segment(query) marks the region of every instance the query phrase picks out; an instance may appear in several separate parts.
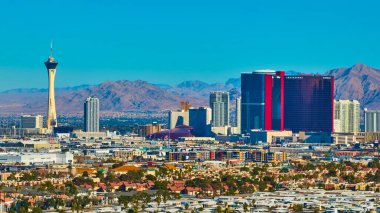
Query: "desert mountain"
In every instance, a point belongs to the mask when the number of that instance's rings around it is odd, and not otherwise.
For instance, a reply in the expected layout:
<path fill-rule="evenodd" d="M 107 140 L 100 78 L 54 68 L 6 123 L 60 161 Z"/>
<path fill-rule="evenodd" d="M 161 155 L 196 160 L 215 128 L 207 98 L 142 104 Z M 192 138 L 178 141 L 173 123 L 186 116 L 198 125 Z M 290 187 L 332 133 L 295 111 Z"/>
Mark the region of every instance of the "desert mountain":
<path fill-rule="evenodd" d="M 362 107 L 366 107 L 374 109 L 380 109 L 380 70 L 373 68 L 361 63 L 358 63 L 351 67 L 347 68 L 340 68 L 327 71 L 325 74 L 335 76 L 335 99 L 355 99 L 360 102 Z"/>
<path fill-rule="evenodd" d="M 124 80 L 114 81 L 109 81 L 96 85 L 83 85 L 75 87 L 61 88 L 56 88 L 56 100 L 57 110 L 60 114 L 67 113 L 83 113 L 83 101 L 89 96 L 95 96 L 100 98 L 101 110 L 106 111 L 120 112 L 137 110 L 148 111 L 155 111 L 173 109 L 177 109 L 180 101 L 184 100 L 191 102 L 193 106 L 207 106 L 210 91 L 229 91 L 233 108 L 235 99 L 240 96 L 240 78 L 232 78 L 223 83 L 215 83 L 211 84 L 200 81 L 185 81 L 177 85 L 153 84 L 141 80 L 133 81 Z M 335 95 L 337 99 L 356 99 L 360 101 L 363 106 L 371 108 L 380 108 L 380 70 L 372 68 L 363 64 L 356 64 L 352 67 L 348 68 L 340 68 L 327 71 L 325 74 L 335 76 Z M 40 113 L 44 114 L 46 111 L 47 89 L 37 89 L 17 89 L 5 91 L 0 93 L 0 114 L 21 113 Z M 300 73 L 292 71 L 288 71 L 286 75 L 296 75 Z"/>

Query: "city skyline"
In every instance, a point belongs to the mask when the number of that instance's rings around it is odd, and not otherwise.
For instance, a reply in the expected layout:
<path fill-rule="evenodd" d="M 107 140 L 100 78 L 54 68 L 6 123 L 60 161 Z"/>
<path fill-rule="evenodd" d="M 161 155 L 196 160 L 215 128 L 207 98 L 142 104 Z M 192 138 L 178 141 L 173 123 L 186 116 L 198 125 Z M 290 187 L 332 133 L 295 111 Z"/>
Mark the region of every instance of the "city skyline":
<path fill-rule="evenodd" d="M 380 68 L 377 53 L 380 49 L 377 9 L 380 3 L 373 0 L 358 3 L 354 0 L 318 1 L 289 0 L 223 1 L 145 1 L 66 1 L 50 0 L 32 1 L 7 1 L 0 6 L 0 17 L 4 20 L 0 32 L 0 146 L 0 212 L 129 212 L 371 212 L 380 212 Z M 50 56 L 46 46 L 50 40 Z"/>
<path fill-rule="evenodd" d="M 16 3 L 3 3 L 0 17 L 7 21 L 1 30 L 0 71 L 2 78 L 10 79 L 0 86 L 0 91 L 18 88 L 42 88 L 46 81 L 43 67 L 40 62 L 46 52 L 50 39 L 54 40 L 57 58 L 63 59 L 56 87 L 74 86 L 84 84 L 95 84 L 110 80 L 126 79 L 131 80 L 141 79 L 156 83 L 176 84 L 184 80 L 199 80 L 199 76 L 204 75 L 207 82 L 220 82 L 230 77 L 237 77 L 241 72 L 267 68 L 279 70 L 293 70 L 307 73 L 324 72 L 329 69 L 340 67 L 348 67 L 361 61 L 374 67 L 380 67 L 377 57 L 372 53 L 380 50 L 379 32 L 376 28 L 376 9 L 379 3 L 375 1 L 366 1 L 365 5 L 351 1 L 324 1 L 311 5 L 302 1 L 294 1 L 286 3 L 279 1 L 257 2 L 243 2 L 239 4 L 230 4 L 225 2 L 189 3 L 168 2 L 162 5 L 148 0 L 149 4 L 120 2 L 91 4 L 84 2 L 77 3 L 74 9 L 69 3 L 61 4 L 56 1 L 33 3 L 21 1 Z M 50 7 L 55 8 L 56 17 L 45 18 L 44 12 Z M 18 71 L 17 82 L 12 73 Z M 20 13 L 11 13 L 16 7 Z M 35 78 L 28 78 L 32 74 Z"/>

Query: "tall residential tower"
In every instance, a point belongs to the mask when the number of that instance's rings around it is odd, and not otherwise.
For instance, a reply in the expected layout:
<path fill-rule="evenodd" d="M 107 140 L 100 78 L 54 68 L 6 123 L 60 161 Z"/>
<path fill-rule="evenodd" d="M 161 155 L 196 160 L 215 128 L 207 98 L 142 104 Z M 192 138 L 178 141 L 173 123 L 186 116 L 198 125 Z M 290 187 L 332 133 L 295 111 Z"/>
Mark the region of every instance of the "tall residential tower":
<path fill-rule="evenodd" d="M 236 100 L 236 132 L 237 134 L 241 134 L 241 99 L 239 96 Z"/>
<path fill-rule="evenodd" d="M 334 132 L 345 132 L 343 133 L 359 132 L 360 130 L 360 103 L 356 100 L 334 100 Z"/>
<path fill-rule="evenodd" d="M 54 127 L 57 127 L 57 118 L 56 114 L 55 97 L 54 88 L 55 88 L 54 84 L 55 80 L 56 68 L 58 64 L 58 63 L 53 57 L 52 45 L 51 48 L 50 55 L 48 59 L 45 63 L 48 73 L 48 79 L 49 83 L 48 90 L 48 106 L 47 119 L 46 123 L 48 131 L 52 131 Z"/>
<path fill-rule="evenodd" d="M 94 97 L 88 97 L 85 102 L 84 105 L 84 131 L 87 132 L 99 132 L 99 99 Z"/>
<path fill-rule="evenodd" d="M 380 132 L 380 110 L 368 110 L 366 107 L 364 110 L 365 122 L 364 120 L 365 128 L 365 132 Z"/>
<path fill-rule="evenodd" d="M 212 126 L 215 127 L 221 127 L 228 126 L 229 124 L 229 92 L 223 91 L 216 91 L 210 93 L 210 107 L 212 110 Z"/>

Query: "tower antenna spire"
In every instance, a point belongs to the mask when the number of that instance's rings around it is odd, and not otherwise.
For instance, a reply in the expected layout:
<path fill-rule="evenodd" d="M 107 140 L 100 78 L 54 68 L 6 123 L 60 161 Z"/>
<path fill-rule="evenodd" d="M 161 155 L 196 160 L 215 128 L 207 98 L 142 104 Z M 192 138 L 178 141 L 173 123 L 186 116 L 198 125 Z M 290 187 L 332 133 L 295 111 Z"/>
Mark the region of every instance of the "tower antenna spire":
<path fill-rule="evenodd" d="M 53 57 L 53 42 L 51 38 L 50 51 L 50 57 Z"/>

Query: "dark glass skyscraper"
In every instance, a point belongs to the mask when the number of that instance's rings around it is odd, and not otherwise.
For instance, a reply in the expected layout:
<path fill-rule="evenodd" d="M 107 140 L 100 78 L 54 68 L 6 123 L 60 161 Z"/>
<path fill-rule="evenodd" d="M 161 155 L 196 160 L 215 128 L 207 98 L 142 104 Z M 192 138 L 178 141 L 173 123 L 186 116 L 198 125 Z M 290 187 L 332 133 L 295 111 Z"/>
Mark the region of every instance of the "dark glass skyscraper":
<path fill-rule="evenodd" d="M 201 107 L 197 108 L 190 108 L 189 111 L 189 125 L 193 128 L 193 132 L 194 136 L 201 137 L 206 137 L 211 135 L 211 122 L 212 112 L 211 108 L 205 107 Z"/>
<path fill-rule="evenodd" d="M 257 129 L 270 130 L 274 129 L 279 130 L 283 130 L 283 98 L 284 72 L 276 72 L 272 70 L 261 70 L 250 73 L 241 73 L 241 90 L 242 94 L 241 105 L 241 128 L 242 133 L 248 133 L 252 129 Z"/>
<path fill-rule="evenodd" d="M 285 72 L 283 71 L 277 71 L 275 76 L 273 77 L 272 102 L 272 129 L 275 130 L 284 130 L 284 84 Z"/>
<path fill-rule="evenodd" d="M 302 75 L 298 76 L 285 76 L 284 93 L 284 122 L 285 128 L 294 131 L 292 132 L 307 131 L 312 131 L 333 132 L 334 92 L 334 78 L 330 76 L 310 75 Z"/>
<path fill-rule="evenodd" d="M 260 70 L 252 73 L 241 73 L 241 90 L 242 94 L 241 103 L 241 133 L 249 133 L 251 129 L 274 130 L 291 130 L 295 132 L 304 131 L 333 132 L 334 86 L 334 78 L 330 76 L 313 75 L 285 76 L 284 71 Z"/>

